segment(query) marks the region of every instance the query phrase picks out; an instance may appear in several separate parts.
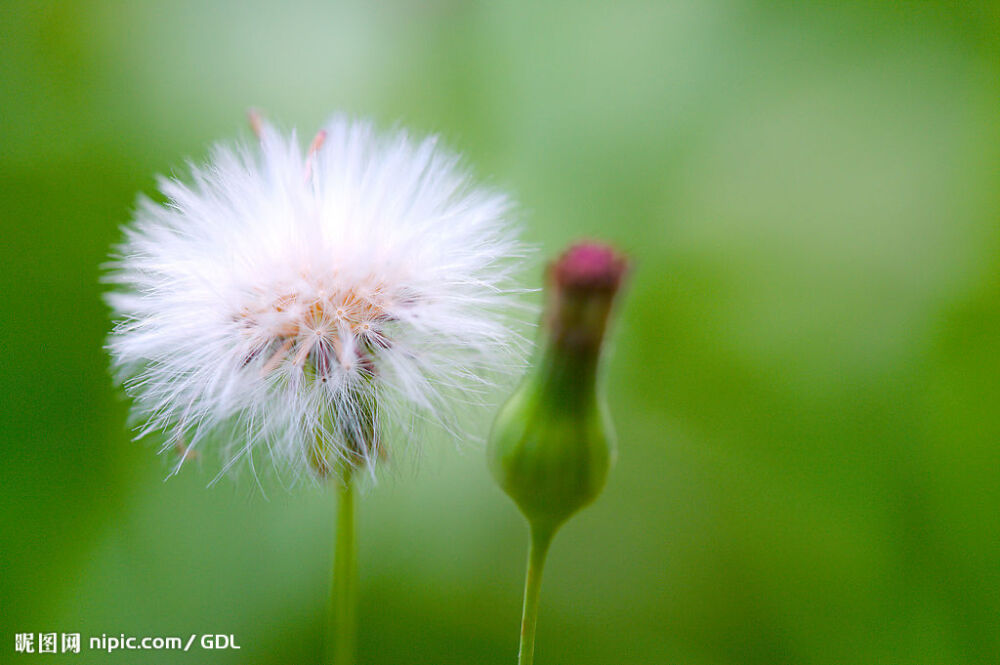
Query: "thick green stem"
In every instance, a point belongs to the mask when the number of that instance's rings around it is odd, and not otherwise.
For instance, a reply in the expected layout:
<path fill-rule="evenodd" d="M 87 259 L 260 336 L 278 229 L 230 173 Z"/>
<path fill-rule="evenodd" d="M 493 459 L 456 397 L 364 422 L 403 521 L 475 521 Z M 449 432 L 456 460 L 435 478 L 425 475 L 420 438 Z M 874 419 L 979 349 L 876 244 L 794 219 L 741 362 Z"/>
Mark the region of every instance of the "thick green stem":
<path fill-rule="evenodd" d="M 528 557 L 523 607 L 521 633 L 518 662 L 519 665 L 531 665 L 533 661 L 535 633 L 536 633 L 540 592 L 543 568 L 553 533 L 547 529 L 542 530 L 532 529 L 531 542 Z"/>
<path fill-rule="evenodd" d="M 327 664 L 332 665 L 353 665 L 355 658 L 355 645 L 357 622 L 357 550 L 355 520 L 354 491 L 351 471 L 347 470 L 341 476 L 334 553 L 332 588 L 328 610 L 326 633 Z"/>

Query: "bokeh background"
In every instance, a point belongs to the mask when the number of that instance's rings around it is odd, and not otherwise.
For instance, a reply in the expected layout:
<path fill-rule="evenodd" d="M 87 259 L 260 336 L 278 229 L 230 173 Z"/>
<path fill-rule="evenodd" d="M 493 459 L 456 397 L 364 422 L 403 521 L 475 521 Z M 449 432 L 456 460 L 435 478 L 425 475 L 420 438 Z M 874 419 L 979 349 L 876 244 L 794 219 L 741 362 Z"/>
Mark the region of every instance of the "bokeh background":
<path fill-rule="evenodd" d="M 125 430 L 127 404 L 111 384 L 102 343 L 110 322 L 100 296 L 99 268 L 140 192 L 154 192 L 154 174 L 180 172 L 215 140 L 248 136 L 244 112 L 252 105 L 308 137 L 334 109 L 441 134 L 487 180 L 510 190 L 523 206 L 527 238 L 549 256 L 580 235 L 609 239 L 633 255 L 638 266 L 618 329 L 607 385 L 620 436 L 620 459 L 602 498 L 559 533 L 546 572 L 537 656 L 538 663 L 997 664 L 1000 649 L 1000 11 L 988 2 L 816 3 L 731 1 L 562 3 L 522 2 L 3 2 L 0 6 L 0 404 L 0 594 L 0 662 L 312 664 L 320 651 L 334 512 L 333 493 L 265 483 L 266 499 L 248 474 L 206 489 L 217 468 L 206 461 L 165 482 L 169 462 Z M 418 468 L 396 471 L 367 493 L 361 505 L 361 663 L 514 663 L 527 532 L 517 512 L 489 479 L 481 449 L 432 438 Z M 233 633 L 241 651 L 83 653 L 73 658 L 14 654 L 15 632 L 150 635 Z"/>

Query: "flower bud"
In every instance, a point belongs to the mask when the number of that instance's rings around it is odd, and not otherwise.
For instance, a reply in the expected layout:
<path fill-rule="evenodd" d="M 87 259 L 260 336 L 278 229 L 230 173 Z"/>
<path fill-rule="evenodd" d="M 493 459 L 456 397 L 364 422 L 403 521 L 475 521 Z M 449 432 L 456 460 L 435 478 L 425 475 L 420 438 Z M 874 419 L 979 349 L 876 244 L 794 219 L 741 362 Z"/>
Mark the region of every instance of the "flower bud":
<path fill-rule="evenodd" d="M 536 532 L 551 535 L 568 517 L 595 499 L 602 489 L 615 457 L 614 435 L 603 397 L 600 372 L 601 352 L 614 301 L 627 269 L 626 259 L 606 245 L 583 243 L 572 246 L 548 268 L 541 352 L 529 375 L 501 410 L 490 437 L 488 455 L 490 468 L 499 485 L 513 499 Z"/>

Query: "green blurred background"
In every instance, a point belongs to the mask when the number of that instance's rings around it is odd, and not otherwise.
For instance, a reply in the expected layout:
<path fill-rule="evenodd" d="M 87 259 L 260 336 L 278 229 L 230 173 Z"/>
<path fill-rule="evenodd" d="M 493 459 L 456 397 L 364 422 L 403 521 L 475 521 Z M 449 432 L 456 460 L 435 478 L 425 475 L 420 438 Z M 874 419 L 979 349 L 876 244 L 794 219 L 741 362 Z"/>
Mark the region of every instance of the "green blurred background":
<path fill-rule="evenodd" d="M 638 266 L 617 333 L 607 386 L 620 437 L 620 459 L 602 498 L 559 533 L 545 574 L 537 663 L 998 664 L 1000 651 L 1000 12 L 991 3 L 523 2 L 510 3 L 4 2 L 0 7 L 1 403 L 0 662 L 312 663 L 320 650 L 334 508 L 332 492 L 266 484 L 266 501 L 248 474 L 206 489 L 217 468 L 208 460 L 163 483 L 169 463 L 125 430 L 126 403 L 111 384 L 102 343 L 110 322 L 100 298 L 99 268 L 140 192 L 153 193 L 155 173 L 183 173 L 185 158 L 202 159 L 212 141 L 247 135 L 244 112 L 251 105 L 309 136 L 333 110 L 342 110 L 443 135 L 486 179 L 510 190 L 523 205 L 527 237 L 550 255 L 579 235 L 609 239 L 634 255 Z M 363 498 L 361 510 L 361 663 L 512 663 L 516 649 L 526 532 L 518 513 L 488 478 L 481 450 L 432 439 L 418 468 L 393 472 Z M 235 633 L 240 652 L 85 652 L 73 658 L 14 654 L 15 632 L 152 635 Z"/>

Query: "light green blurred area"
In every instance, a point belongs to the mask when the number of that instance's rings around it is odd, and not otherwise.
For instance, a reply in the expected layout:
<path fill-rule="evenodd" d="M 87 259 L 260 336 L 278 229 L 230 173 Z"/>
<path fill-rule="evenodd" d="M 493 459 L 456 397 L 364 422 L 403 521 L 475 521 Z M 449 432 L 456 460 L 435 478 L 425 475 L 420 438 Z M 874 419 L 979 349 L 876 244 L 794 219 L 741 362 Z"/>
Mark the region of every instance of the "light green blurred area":
<path fill-rule="evenodd" d="M 603 496 L 558 534 L 545 575 L 537 663 L 996 664 L 1000 657 L 1000 15 L 989 3 L 524 2 L 507 3 L 7 2 L 0 7 L 1 404 L 0 661 L 16 663 L 47 659 L 13 653 L 16 632 L 151 635 L 233 633 L 241 651 L 83 653 L 65 663 L 311 663 L 319 653 L 333 523 L 333 493 L 265 482 L 266 500 L 248 472 L 206 489 L 218 467 L 209 458 L 164 483 L 170 462 L 129 437 L 125 402 L 112 386 L 101 344 L 110 324 L 99 296 L 99 268 L 140 192 L 153 193 L 155 173 L 183 173 L 185 158 L 202 159 L 212 141 L 247 136 L 244 111 L 253 106 L 307 138 L 335 109 L 442 135 L 487 181 L 508 189 L 521 202 L 527 237 L 548 257 L 581 235 L 609 239 L 633 255 L 637 265 L 608 368 L 609 399 L 621 439 L 619 463 Z M 420 465 L 386 475 L 361 501 L 361 663 L 513 663 L 527 533 L 514 507 L 491 483 L 480 449 L 429 436 Z"/>

